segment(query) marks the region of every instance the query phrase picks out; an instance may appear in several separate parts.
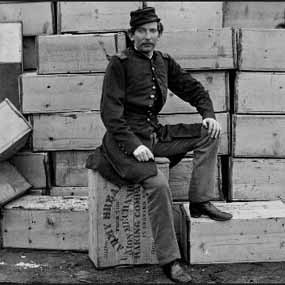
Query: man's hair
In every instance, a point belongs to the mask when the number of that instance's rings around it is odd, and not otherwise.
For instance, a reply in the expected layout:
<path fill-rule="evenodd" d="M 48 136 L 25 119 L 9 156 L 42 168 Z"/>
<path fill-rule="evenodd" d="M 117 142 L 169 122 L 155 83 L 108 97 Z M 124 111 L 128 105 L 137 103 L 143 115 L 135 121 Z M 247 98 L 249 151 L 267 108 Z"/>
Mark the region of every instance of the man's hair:
<path fill-rule="evenodd" d="M 160 22 L 158 22 L 157 25 L 159 35 L 162 35 L 164 28 L 162 23 Z M 129 30 L 128 28 L 128 34 L 132 35 L 136 32 L 135 31 L 139 26 L 135 27 L 131 27 Z"/>

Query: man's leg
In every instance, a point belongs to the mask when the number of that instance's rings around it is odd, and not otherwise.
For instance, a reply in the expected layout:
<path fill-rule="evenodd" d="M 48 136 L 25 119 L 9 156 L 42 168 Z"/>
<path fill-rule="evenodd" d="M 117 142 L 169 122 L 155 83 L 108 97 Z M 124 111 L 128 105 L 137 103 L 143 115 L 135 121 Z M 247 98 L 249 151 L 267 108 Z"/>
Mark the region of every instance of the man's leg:
<path fill-rule="evenodd" d="M 156 252 L 159 263 L 163 268 L 168 277 L 172 279 L 173 281 L 182 283 L 191 281 L 191 277 L 183 268 L 178 261 L 181 257 L 175 232 L 172 205 L 172 198 L 167 179 L 159 169 L 157 175 L 144 180 L 142 183 L 143 188 L 146 193 L 148 201 L 148 209 Z"/>

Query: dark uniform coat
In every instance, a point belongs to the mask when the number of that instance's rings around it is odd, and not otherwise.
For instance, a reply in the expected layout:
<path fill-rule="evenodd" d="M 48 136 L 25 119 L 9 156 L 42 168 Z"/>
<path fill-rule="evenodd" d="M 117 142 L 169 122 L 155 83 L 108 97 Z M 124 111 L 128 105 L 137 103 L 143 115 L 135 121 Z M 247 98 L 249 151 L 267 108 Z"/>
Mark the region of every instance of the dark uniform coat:
<path fill-rule="evenodd" d="M 137 161 L 132 153 L 141 144 L 145 145 L 152 150 L 154 142 L 154 132 L 159 141 L 170 141 L 176 138 L 199 137 L 201 130 L 201 124 L 180 124 L 163 126 L 158 122 L 157 115 L 167 100 L 167 88 L 185 101 L 196 107 L 202 118 L 215 118 L 212 102 L 207 92 L 200 83 L 178 65 L 172 57 L 159 51 L 154 51 L 152 59 L 133 48 L 129 48 L 120 54 L 112 57 L 108 65 L 104 79 L 101 102 L 101 118 L 107 130 L 103 138 L 102 145 L 95 150 L 89 157 L 86 164 L 86 168 L 97 169 L 101 175 L 115 184 L 121 184 L 139 183 L 146 178 L 156 175 L 157 169 L 154 161 L 142 162 Z"/>

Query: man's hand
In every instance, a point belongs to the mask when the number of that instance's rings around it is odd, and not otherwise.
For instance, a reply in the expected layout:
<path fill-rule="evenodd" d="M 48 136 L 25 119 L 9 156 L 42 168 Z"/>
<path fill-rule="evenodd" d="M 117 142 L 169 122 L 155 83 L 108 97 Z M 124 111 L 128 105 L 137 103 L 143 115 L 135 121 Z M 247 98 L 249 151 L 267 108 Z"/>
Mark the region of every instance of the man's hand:
<path fill-rule="evenodd" d="M 140 145 L 134 150 L 133 154 L 137 160 L 141 162 L 144 161 L 150 161 L 148 160 L 152 159 L 154 160 L 154 156 L 150 149 L 147 147 L 143 145 Z"/>
<path fill-rule="evenodd" d="M 211 118 L 205 118 L 202 123 L 204 127 L 208 129 L 208 133 L 211 138 L 217 139 L 221 132 L 221 127 L 220 125 L 215 119 Z"/>

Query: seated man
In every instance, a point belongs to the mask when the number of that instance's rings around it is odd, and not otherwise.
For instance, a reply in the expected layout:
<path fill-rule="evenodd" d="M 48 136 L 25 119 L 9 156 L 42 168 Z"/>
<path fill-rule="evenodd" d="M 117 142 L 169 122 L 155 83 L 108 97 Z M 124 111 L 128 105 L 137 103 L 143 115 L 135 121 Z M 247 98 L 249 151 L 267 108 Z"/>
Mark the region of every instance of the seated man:
<path fill-rule="evenodd" d="M 154 8 L 149 7 L 131 12 L 129 36 L 134 45 L 118 55 L 112 57 L 106 70 L 103 86 L 101 102 L 101 116 L 106 129 L 102 144 L 88 159 L 86 167 L 98 170 L 101 175 L 115 184 L 141 183 L 148 196 L 148 209 L 158 261 L 172 281 L 183 282 L 191 282 L 191 277 L 179 262 L 181 258 L 175 233 L 172 209 L 172 202 L 167 178 L 158 170 L 154 160 L 155 156 L 166 157 L 170 158 L 170 168 L 178 163 L 187 152 L 194 150 L 193 170 L 189 192 L 191 216 L 196 217 L 206 215 L 213 219 L 220 221 L 230 220 L 232 216 L 217 209 L 210 201 L 213 197 L 215 168 L 217 163 L 217 152 L 221 128 L 215 117 L 212 102 L 208 94 L 201 84 L 179 66 L 171 56 L 154 49 L 162 33 L 163 28 Z M 174 93 L 185 101 L 196 107 L 202 118 L 202 123 L 196 124 L 189 124 L 163 125 L 159 124 L 157 116 L 165 103 L 168 88 Z"/>

